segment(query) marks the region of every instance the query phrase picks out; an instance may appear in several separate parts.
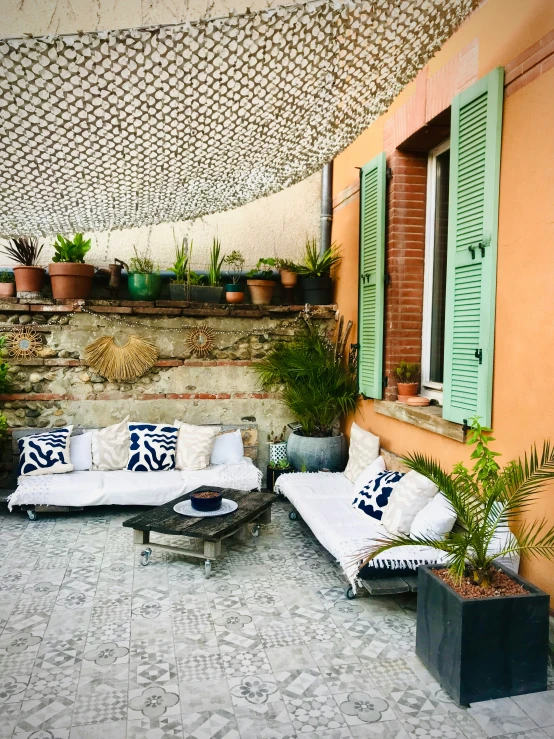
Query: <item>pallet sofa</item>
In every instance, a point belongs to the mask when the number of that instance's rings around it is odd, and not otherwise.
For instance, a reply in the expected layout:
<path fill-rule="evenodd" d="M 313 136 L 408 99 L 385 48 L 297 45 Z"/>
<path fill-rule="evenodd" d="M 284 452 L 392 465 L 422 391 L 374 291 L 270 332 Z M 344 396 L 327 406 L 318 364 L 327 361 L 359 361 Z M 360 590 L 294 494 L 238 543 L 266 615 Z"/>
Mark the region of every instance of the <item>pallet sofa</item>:
<path fill-rule="evenodd" d="M 191 471 L 175 469 L 168 471 L 134 472 L 121 469 L 110 471 L 92 470 L 14 478 L 15 489 L 8 497 L 9 510 L 16 506 L 26 510 L 30 519 L 35 520 L 38 514 L 68 512 L 86 507 L 116 505 L 159 506 L 202 485 L 210 485 L 245 490 L 261 489 L 262 475 L 255 464 L 257 457 L 257 424 L 244 424 L 239 425 L 221 425 L 221 432 L 240 430 L 243 442 L 245 455 L 240 463 L 211 465 L 204 469 Z M 21 437 L 42 433 L 48 429 L 21 428 L 13 431 L 12 438 L 13 469 L 17 471 L 19 456 L 18 441 Z M 71 438 L 92 429 L 81 427 L 74 427 Z"/>

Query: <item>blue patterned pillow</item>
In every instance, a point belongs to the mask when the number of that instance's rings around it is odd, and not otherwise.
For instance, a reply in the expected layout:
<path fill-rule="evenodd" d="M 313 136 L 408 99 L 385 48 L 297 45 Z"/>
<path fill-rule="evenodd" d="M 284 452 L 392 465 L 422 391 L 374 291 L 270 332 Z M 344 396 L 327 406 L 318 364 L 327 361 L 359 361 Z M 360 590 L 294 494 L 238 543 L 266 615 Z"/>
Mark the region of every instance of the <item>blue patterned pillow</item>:
<path fill-rule="evenodd" d="M 171 470 L 175 468 L 175 458 L 178 429 L 175 425 L 129 423 L 130 445 L 129 459 L 127 465 L 127 470 L 134 471 L 154 471 Z"/>
<path fill-rule="evenodd" d="M 74 426 L 70 426 L 62 428 L 49 430 L 43 433 L 23 437 L 18 440 L 19 457 L 18 476 L 41 475 L 70 472 L 74 469 L 70 459 L 70 436 Z"/>
<path fill-rule="evenodd" d="M 390 495 L 395 485 L 401 480 L 404 475 L 403 473 L 391 471 L 385 471 L 380 473 L 357 493 L 353 500 L 352 505 L 364 513 L 380 521 L 383 514 L 383 510 L 388 503 Z"/>

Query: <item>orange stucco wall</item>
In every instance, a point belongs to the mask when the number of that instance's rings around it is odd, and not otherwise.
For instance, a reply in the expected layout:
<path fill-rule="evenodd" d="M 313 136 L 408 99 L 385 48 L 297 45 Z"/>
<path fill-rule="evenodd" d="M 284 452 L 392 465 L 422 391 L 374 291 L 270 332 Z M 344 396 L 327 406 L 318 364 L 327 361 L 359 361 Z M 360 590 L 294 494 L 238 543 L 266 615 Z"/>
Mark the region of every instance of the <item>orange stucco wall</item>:
<path fill-rule="evenodd" d="M 554 393 L 551 389 L 554 367 L 554 69 L 550 69 L 505 99 L 503 127 L 500 192 L 493 416 L 493 428 L 497 448 L 505 462 L 546 438 L 554 438 Z M 478 77 L 498 66 L 507 64 L 554 28 L 554 3 L 549 0 L 489 0 L 470 17 L 429 63 L 426 73 L 430 77 L 471 42 L 478 40 Z M 359 197 L 346 189 L 356 185 L 358 174 L 356 169 L 384 149 L 383 132 L 387 120 L 416 90 L 413 82 L 393 104 L 390 109 L 335 160 L 333 239 L 343 245 L 343 261 L 337 275 L 336 298 L 344 318 L 357 322 L 358 227 Z M 364 401 L 355 421 L 380 436 L 382 445 L 399 454 L 418 449 L 433 453 L 447 468 L 460 460 L 468 461 L 469 451 L 466 445 L 373 412 L 373 401 Z M 535 559 L 523 563 L 522 574 L 554 596 L 554 563 Z M 527 515 L 536 518 L 545 517 L 554 525 L 554 486 L 550 486 L 540 497 Z"/>

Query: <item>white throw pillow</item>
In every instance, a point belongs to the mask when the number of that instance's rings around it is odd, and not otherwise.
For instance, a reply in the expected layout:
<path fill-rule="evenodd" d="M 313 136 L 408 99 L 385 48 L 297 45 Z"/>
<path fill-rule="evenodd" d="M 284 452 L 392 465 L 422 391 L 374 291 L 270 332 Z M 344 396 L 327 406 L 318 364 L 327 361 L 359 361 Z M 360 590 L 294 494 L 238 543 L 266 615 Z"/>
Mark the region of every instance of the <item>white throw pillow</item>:
<path fill-rule="evenodd" d="M 211 455 L 210 463 L 214 465 L 231 464 L 236 464 L 241 462 L 244 456 L 244 449 L 241 431 L 237 429 L 236 431 L 221 433 L 216 437 Z"/>
<path fill-rule="evenodd" d="M 93 430 L 70 437 L 70 456 L 74 471 L 87 471 L 92 469 L 92 444 Z"/>
<path fill-rule="evenodd" d="M 380 449 L 380 438 L 371 433 L 361 428 L 354 422 L 351 427 L 350 436 L 349 456 L 347 465 L 344 474 L 350 481 L 354 483 L 356 479 L 365 468 L 378 458 Z"/>
<path fill-rule="evenodd" d="M 360 491 L 380 474 L 386 470 L 386 465 L 382 456 L 380 456 L 370 464 L 359 474 L 354 483 L 354 488 L 356 492 Z"/>
<path fill-rule="evenodd" d="M 128 427 L 128 423 L 129 415 L 124 420 L 119 423 L 107 427 L 93 432 L 92 439 L 92 447 L 93 469 L 107 471 L 123 469 L 127 466 L 129 455 L 129 449 L 130 439 Z"/>
<path fill-rule="evenodd" d="M 423 509 L 419 511 L 415 517 L 410 529 L 410 536 L 413 538 L 423 537 L 437 539 L 443 539 L 452 529 L 456 521 L 457 516 L 451 504 L 440 491 Z"/>
<path fill-rule="evenodd" d="M 393 535 L 402 534 L 409 535 L 411 526 L 416 516 L 438 492 L 438 487 L 430 480 L 414 470 L 410 470 L 395 487 L 391 495 L 387 506 L 382 518 L 382 522 L 386 529 Z"/>
<path fill-rule="evenodd" d="M 175 420 L 173 424 L 179 428 L 176 457 L 176 468 L 183 470 L 196 470 L 208 467 L 216 436 L 221 432 L 221 427 L 217 426 L 197 426 L 185 423 Z"/>

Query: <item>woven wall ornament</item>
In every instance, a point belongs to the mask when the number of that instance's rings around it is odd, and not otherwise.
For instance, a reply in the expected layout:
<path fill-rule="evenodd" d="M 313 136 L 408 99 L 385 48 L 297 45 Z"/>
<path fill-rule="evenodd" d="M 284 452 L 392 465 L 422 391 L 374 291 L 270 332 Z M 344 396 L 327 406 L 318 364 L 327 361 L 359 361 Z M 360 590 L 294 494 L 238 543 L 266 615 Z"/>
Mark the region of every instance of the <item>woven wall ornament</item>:
<path fill-rule="evenodd" d="M 27 328 L 17 328 L 12 330 L 6 340 L 6 348 L 8 349 L 10 356 L 17 358 L 29 358 L 36 357 L 43 345 L 41 336 L 34 330 Z"/>
<path fill-rule="evenodd" d="M 156 363 L 158 356 L 158 351 L 156 346 L 150 342 L 136 335 L 130 335 L 126 344 L 120 346 L 116 344 L 113 337 L 101 337 L 90 344 L 85 348 L 84 357 L 84 362 L 100 375 L 109 379 L 127 381 L 135 379 L 143 375 Z"/>
<path fill-rule="evenodd" d="M 190 219 L 236 207 L 289 186 L 320 170 L 378 117 L 482 0 L 315 0 L 175 25 L 0 40 L 0 183 L 0 234 L 52 234 L 125 228 Z M 80 176 L 85 165 L 88 177 Z"/>
<path fill-rule="evenodd" d="M 214 331 L 209 327 L 205 325 L 200 325 L 190 331 L 186 339 L 186 342 L 191 352 L 200 356 L 203 356 L 211 350 L 214 344 Z"/>

